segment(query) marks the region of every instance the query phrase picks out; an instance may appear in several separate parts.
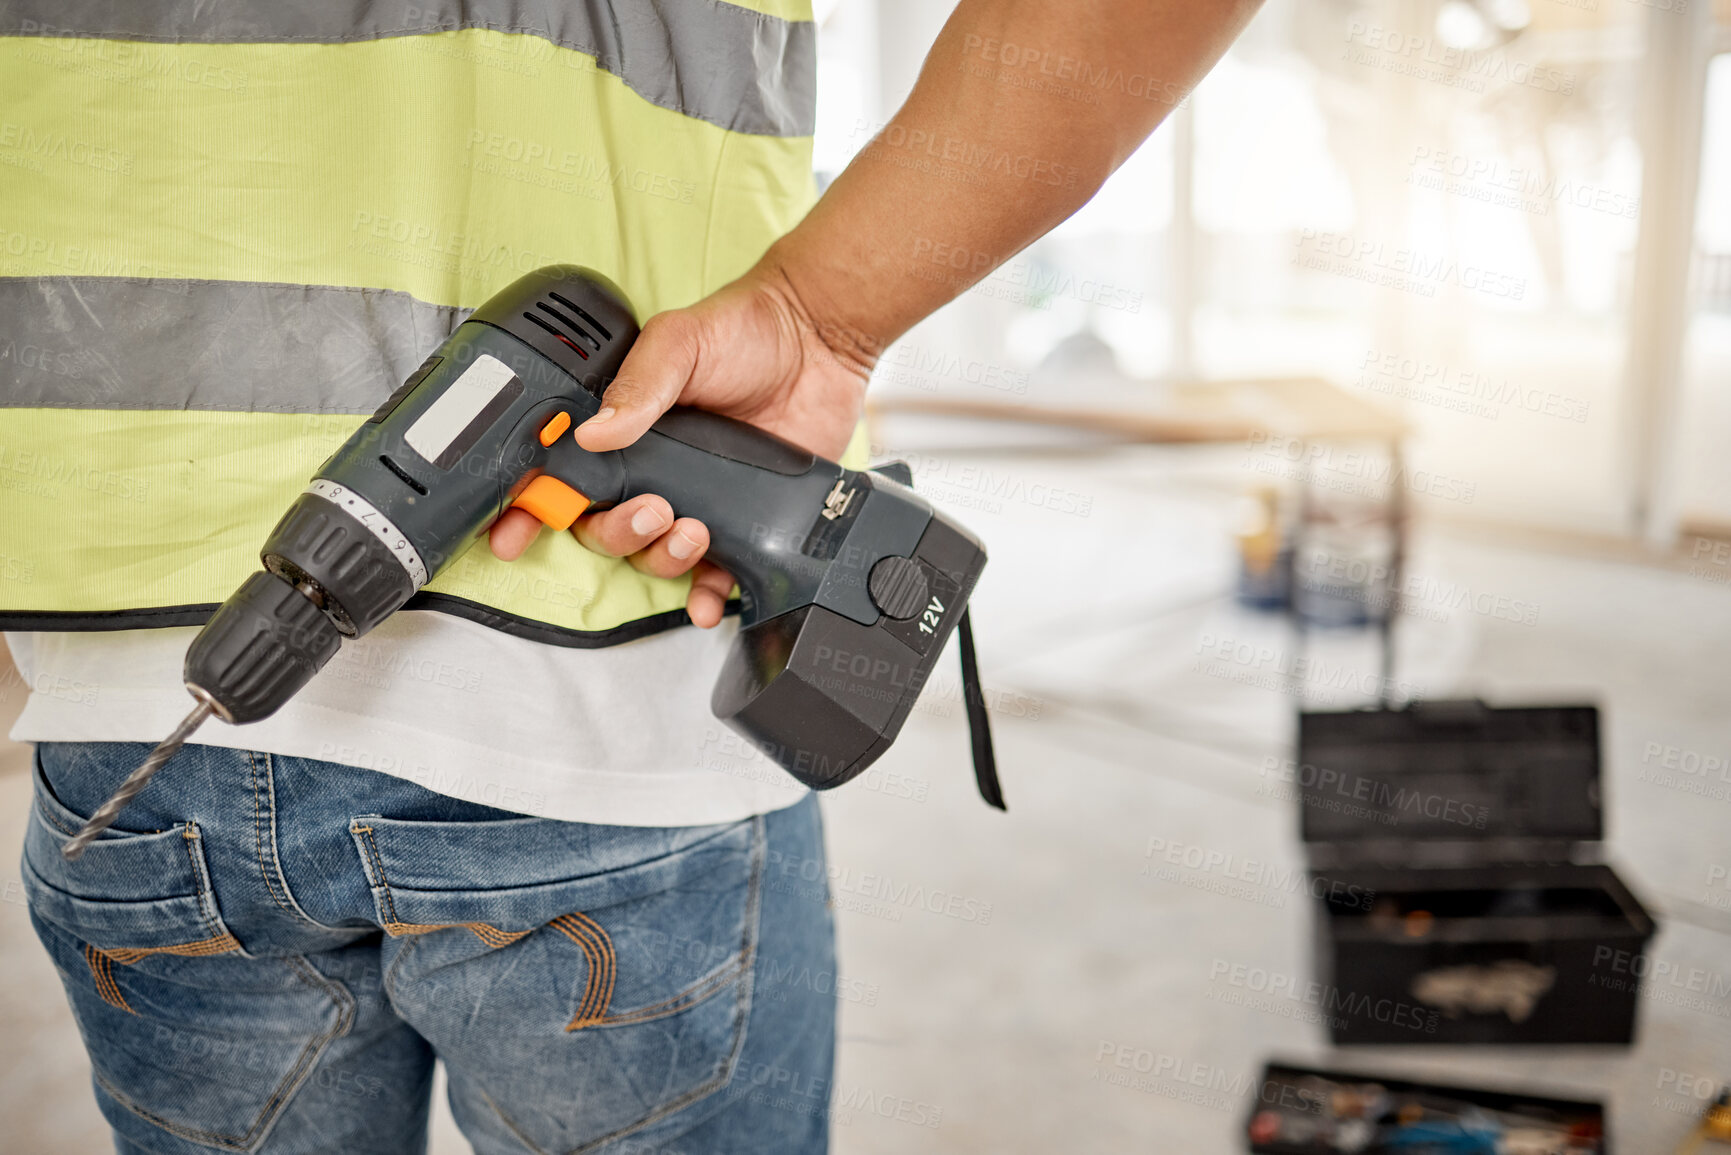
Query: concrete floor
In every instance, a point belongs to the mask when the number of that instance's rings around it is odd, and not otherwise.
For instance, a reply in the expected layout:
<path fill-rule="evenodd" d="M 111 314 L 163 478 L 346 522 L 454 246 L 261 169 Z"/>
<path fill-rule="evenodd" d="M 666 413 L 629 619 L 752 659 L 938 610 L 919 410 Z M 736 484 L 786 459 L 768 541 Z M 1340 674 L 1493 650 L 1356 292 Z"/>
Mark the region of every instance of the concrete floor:
<path fill-rule="evenodd" d="M 1451 1048 L 1330 1050 L 1319 1025 L 1222 1000 L 1221 962 L 1307 977 L 1310 910 L 1303 895 L 1218 896 L 1190 873 L 1162 880 L 1146 870 L 1151 839 L 1296 866 L 1302 860 L 1294 812 L 1262 772 L 1265 758 L 1288 755 L 1295 695 L 1261 668 L 1217 656 L 1224 641 L 1292 653 L 1285 627 L 1231 605 L 1230 486 L 1156 457 L 1120 452 L 1084 459 L 933 455 L 922 485 L 990 541 L 994 560 L 974 604 L 1010 813 L 989 812 L 974 796 L 954 675 L 940 677 L 874 775 L 826 798 L 845 985 L 833 1128 L 837 1152 L 1240 1152 L 1248 1085 L 1269 1057 L 1481 1084 L 1501 1083 L 1608 1101 L 1617 1151 L 1630 1155 L 1671 1151 L 1700 1107 L 1679 1078 L 1731 1081 L 1731 998 L 1649 983 L 1634 1048 Z M 1415 565 L 1440 591 L 1402 623 L 1400 680 L 1425 697 L 1475 693 L 1496 702 L 1598 700 L 1603 710 L 1610 857 L 1661 922 L 1652 958 L 1718 976 L 1731 974 L 1731 793 L 1702 797 L 1703 775 L 1655 776 L 1670 747 L 1724 757 L 1731 749 L 1731 565 L 1655 564 L 1508 543 L 1426 521 L 1415 538 Z M 107 1149 L 83 1058 L 56 981 L 27 924 L 15 864 L 28 795 L 24 749 L 8 743 L 0 756 L 0 1032 L 0 1118 L 7 1150 L 80 1154 Z M 1537 604 L 1536 624 L 1518 625 L 1449 604 L 1458 587 Z M 1374 651 L 1362 636 L 1312 640 L 1340 668 L 1374 672 Z M 1088 497 L 1088 514 L 1019 497 L 1033 481 Z M 440 1155 L 467 1150 L 441 1112 L 432 1149 Z M 1153 1069 L 1127 1084 L 1114 1055 Z M 1348 697 L 1311 684 L 1311 697 L 1349 705 Z M 5 715 L 16 712 L 20 689 L 10 677 Z"/>

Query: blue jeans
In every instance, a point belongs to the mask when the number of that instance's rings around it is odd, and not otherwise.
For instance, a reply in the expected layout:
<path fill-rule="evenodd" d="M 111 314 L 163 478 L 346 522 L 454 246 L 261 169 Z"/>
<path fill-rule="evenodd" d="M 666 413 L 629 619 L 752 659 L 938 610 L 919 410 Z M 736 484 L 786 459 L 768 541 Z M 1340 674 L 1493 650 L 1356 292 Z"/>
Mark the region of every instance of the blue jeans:
<path fill-rule="evenodd" d="M 693 828 L 611 827 L 529 818 L 436 794 L 401 779 L 343 765 L 205 746 L 187 746 L 80 861 L 64 862 L 59 847 L 149 748 L 132 743 L 41 744 L 23 870 L 34 924 L 60 973 L 92 1061 L 96 1095 L 122 1155 L 219 1151 L 383 1155 L 424 1151 L 434 1058 L 445 1061 L 454 1118 L 478 1153 L 601 1152 L 611 1155 L 821 1152 L 826 1149 L 835 1008 L 834 944 L 816 799 L 739 823 Z"/>

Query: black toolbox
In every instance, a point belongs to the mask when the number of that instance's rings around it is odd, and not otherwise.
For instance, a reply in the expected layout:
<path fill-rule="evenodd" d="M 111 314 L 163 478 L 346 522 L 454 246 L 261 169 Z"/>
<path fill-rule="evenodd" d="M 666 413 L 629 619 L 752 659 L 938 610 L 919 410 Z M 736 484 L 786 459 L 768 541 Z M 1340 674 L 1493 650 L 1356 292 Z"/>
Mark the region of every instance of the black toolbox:
<path fill-rule="evenodd" d="M 1301 714 L 1297 761 L 1287 768 L 1298 799 L 1316 909 L 1317 998 L 1335 1043 L 1629 1043 L 1633 1039 L 1642 951 L 1655 930 L 1652 918 L 1603 858 L 1599 731 L 1596 706 L 1492 708 L 1479 701 L 1436 701 L 1397 709 Z"/>
<path fill-rule="evenodd" d="M 1256 1155 L 1417 1155 L 1425 1153 L 1531 1152 L 1546 1155 L 1609 1155 L 1606 1113 L 1601 1102 L 1415 1082 L 1271 1063 L 1265 1067 L 1246 1127 L 1249 1151 Z"/>

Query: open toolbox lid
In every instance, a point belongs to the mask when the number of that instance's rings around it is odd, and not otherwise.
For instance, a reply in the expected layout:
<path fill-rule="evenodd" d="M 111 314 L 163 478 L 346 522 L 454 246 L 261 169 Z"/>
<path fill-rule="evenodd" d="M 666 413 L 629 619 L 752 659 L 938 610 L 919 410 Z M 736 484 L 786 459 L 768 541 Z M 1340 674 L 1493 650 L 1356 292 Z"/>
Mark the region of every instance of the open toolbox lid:
<path fill-rule="evenodd" d="M 1414 702 L 1401 709 L 1301 713 L 1297 763 L 1288 768 L 1300 805 L 1302 838 L 1315 849 L 1328 846 L 1348 857 L 1354 847 L 1368 852 L 1374 844 L 1400 844 L 1410 859 L 1416 845 L 1470 844 L 1469 858 L 1567 859 L 1577 843 L 1597 843 L 1602 837 L 1598 715 L 1596 705 L 1495 708 L 1477 700 Z"/>

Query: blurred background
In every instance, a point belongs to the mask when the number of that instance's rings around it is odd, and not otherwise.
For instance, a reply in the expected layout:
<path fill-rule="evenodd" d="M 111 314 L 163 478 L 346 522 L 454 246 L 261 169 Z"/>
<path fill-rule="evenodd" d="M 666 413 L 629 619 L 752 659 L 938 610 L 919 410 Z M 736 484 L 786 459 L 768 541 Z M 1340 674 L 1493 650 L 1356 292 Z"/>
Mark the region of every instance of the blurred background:
<path fill-rule="evenodd" d="M 860 781 L 825 799 L 841 947 L 842 1036 L 831 1118 L 838 1152 L 1242 1151 L 1266 1061 L 1602 1101 L 1616 1151 L 1673 1151 L 1731 1075 L 1731 202 L 1731 0 L 1272 0 L 1197 92 L 1167 94 L 1173 114 L 1088 206 L 888 351 L 871 388 L 873 456 L 910 463 L 919 490 L 981 534 L 993 555 L 973 608 L 1009 814 L 990 812 L 974 795 L 958 676 L 932 683 L 899 743 Z M 1277 994 L 1316 979 L 1320 904 L 1302 882 L 1308 857 L 1291 770 L 1300 712 L 1478 697 L 1494 706 L 1597 704 L 1602 842 L 1559 849 L 1570 861 L 1608 861 L 1657 926 L 1637 960 L 1583 977 L 1639 983 L 1628 1044 L 1337 1046 L 1313 1005 Z M 57 981 L 30 932 L 15 864 L 0 871 L 0 1017 L 9 1036 L 0 1103 L 18 1151 L 101 1151 L 108 1146 Z M 832 179 L 900 104 L 952 5 L 941 0 L 820 0 L 818 180 Z M 24 747 L 0 750 L 4 862 L 15 863 L 28 792 Z M 1007 52 L 988 67 L 1081 105 L 1088 85 Z M 434 1150 L 467 1150 L 442 1114 Z M 4 677 L 7 722 L 29 688 Z"/>

